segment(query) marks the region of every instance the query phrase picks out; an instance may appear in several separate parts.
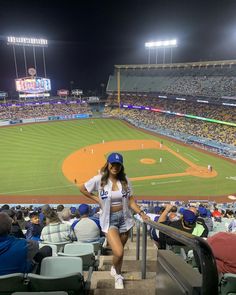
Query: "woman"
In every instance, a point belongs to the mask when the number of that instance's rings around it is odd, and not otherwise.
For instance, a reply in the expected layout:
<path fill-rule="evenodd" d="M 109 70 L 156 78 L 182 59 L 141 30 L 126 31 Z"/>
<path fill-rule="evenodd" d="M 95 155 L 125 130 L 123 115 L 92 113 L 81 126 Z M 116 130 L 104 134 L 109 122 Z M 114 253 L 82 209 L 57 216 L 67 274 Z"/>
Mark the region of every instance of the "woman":
<path fill-rule="evenodd" d="M 106 163 L 101 170 L 101 174 L 95 176 L 82 185 L 80 188 L 80 192 L 94 201 L 100 203 L 102 211 L 100 217 L 100 223 L 102 230 L 106 235 L 108 242 L 112 249 L 113 255 L 113 265 L 111 269 L 111 274 L 115 279 L 115 289 L 124 289 L 123 278 L 121 275 L 121 270 L 124 252 L 124 245 L 126 244 L 129 234 L 129 230 L 133 227 L 134 223 L 129 207 L 144 220 L 150 219 L 140 208 L 135 202 L 132 192 L 131 184 L 126 177 L 124 170 L 122 154 L 117 153 L 113 153 L 109 155 Z M 99 194 L 95 196 L 94 191 Z"/>

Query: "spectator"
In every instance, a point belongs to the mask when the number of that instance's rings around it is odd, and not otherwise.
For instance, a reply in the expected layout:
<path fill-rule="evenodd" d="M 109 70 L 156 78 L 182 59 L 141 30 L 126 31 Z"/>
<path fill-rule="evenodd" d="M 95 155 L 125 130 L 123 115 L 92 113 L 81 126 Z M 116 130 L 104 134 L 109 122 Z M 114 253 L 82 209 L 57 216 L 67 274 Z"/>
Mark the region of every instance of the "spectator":
<path fill-rule="evenodd" d="M 29 214 L 30 220 L 26 225 L 26 238 L 29 239 L 39 241 L 42 229 L 41 224 L 40 226 L 39 213 L 37 212 L 33 212 Z"/>
<path fill-rule="evenodd" d="M 23 213 L 21 210 L 18 210 L 16 213 L 16 219 L 21 229 L 24 230 L 25 228 L 25 226 L 26 222 L 24 218 Z"/>
<path fill-rule="evenodd" d="M 207 232 L 203 225 L 197 223 L 197 217 L 195 213 L 190 210 L 186 209 L 184 210 L 182 218 L 176 221 L 168 221 L 167 218 L 168 214 L 170 211 L 172 207 L 172 205 L 168 204 L 163 212 L 159 218 L 158 221 L 167 225 L 194 235 L 202 237 L 207 237 Z M 166 244 L 171 245 L 182 245 L 182 244 L 175 240 L 162 233 L 161 232 L 159 236 L 160 248 L 164 249 L 166 248 Z"/>
<path fill-rule="evenodd" d="M 228 227 L 228 231 L 234 233 L 236 233 L 236 219 L 233 219 L 230 223 Z"/>
<path fill-rule="evenodd" d="M 60 212 L 59 211 L 58 216 L 64 224 L 65 223 L 71 224 L 71 222 L 70 221 L 72 216 L 70 208 L 67 207 L 65 208 Z"/>
<path fill-rule="evenodd" d="M 10 235 L 12 223 L 12 219 L 5 212 L 1 212 L 0 215 L 0 275 L 4 275 L 14 273 L 27 273 L 32 271 L 34 267 L 35 262 L 39 264 L 39 268 L 41 262 L 43 258 L 52 255 L 52 251 L 50 247 L 45 246 L 39 250 L 37 242 L 29 240 L 24 239 L 20 239 Z"/>
<path fill-rule="evenodd" d="M 62 223 L 57 214 L 52 208 L 45 213 L 46 221 L 46 225 L 42 230 L 41 234 L 41 238 L 44 242 L 57 243 L 67 242 L 71 242 L 76 239 L 75 238 L 74 232 L 73 232 L 71 227 L 70 224 L 66 223 Z"/>
<path fill-rule="evenodd" d="M 213 223 L 212 218 L 208 216 L 208 210 L 204 207 L 199 207 L 199 215 L 204 221 L 204 222 L 206 225 L 208 229 L 208 231 L 213 231 Z"/>
<path fill-rule="evenodd" d="M 11 218 L 12 222 L 11 230 L 10 235 L 12 235 L 16 237 L 17 238 L 25 238 L 25 236 L 22 231 L 16 219 L 16 212 L 11 209 L 7 210 L 2 211 L 4 212 Z"/>
<path fill-rule="evenodd" d="M 212 216 L 215 218 L 221 218 L 221 212 L 217 209 L 219 208 L 215 207 L 213 213 L 212 211 Z"/>
<path fill-rule="evenodd" d="M 75 221 L 72 226 L 74 230 L 77 240 L 83 242 L 99 242 L 102 244 L 104 241 L 104 237 L 101 237 L 101 229 L 99 219 L 93 217 L 89 217 L 90 208 L 89 205 L 85 204 L 81 204 L 78 209 L 80 216 L 80 220 Z"/>
<path fill-rule="evenodd" d="M 236 245 L 236 233 L 219 232 L 214 235 L 208 238 L 207 241 L 211 248 L 213 253 L 216 260 L 217 268 L 219 273 L 232 273 L 236 274 L 236 257 L 235 253 Z"/>
<path fill-rule="evenodd" d="M 65 208 L 64 205 L 61 204 L 57 206 L 57 211 L 56 209 L 59 218 L 62 220 L 61 215 L 64 208 Z"/>
<path fill-rule="evenodd" d="M 45 215 L 48 211 L 52 210 L 51 209 L 50 205 L 46 204 L 41 207 L 41 211 L 39 215 L 40 223 L 42 227 L 46 225 L 46 219 Z"/>

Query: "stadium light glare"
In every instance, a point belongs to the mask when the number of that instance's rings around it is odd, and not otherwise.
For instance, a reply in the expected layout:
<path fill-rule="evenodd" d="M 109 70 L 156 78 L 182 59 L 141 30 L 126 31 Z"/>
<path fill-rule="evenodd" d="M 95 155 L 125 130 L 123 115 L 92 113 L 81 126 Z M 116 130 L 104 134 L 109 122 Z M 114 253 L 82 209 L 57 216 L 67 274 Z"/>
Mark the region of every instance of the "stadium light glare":
<path fill-rule="evenodd" d="M 44 47 L 48 45 L 48 40 L 46 39 L 36 38 L 20 37 L 11 36 L 7 37 L 7 44 L 10 45 L 30 46 L 39 46 Z"/>
<path fill-rule="evenodd" d="M 177 40 L 175 39 L 173 39 L 171 40 L 157 41 L 153 42 L 155 41 L 146 42 L 145 45 L 146 48 L 160 48 L 169 47 L 173 47 L 177 46 Z"/>

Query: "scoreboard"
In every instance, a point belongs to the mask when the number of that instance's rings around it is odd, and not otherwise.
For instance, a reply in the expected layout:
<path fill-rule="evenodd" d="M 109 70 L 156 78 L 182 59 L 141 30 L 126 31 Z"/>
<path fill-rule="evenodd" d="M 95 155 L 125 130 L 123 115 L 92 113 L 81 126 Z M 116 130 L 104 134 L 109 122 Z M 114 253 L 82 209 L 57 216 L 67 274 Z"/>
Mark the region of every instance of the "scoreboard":
<path fill-rule="evenodd" d="M 19 92 L 33 94 L 42 93 L 47 92 L 51 90 L 51 83 L 50 79 L 37 77 L 25 77 L 27 78 L 23 78 L 15 79 L 16 91 Z"/>

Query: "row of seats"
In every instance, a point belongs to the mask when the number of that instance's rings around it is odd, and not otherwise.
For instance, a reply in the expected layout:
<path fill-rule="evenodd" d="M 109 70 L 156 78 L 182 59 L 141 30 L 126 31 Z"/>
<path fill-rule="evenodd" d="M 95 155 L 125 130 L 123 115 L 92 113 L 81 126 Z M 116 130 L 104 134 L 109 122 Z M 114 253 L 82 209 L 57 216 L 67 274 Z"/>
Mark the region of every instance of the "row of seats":
<path fill-rule="evenodd" d="M 90 287 L 91 281 L 91 277 L 92 273 L 88 273 L 86 281 L 84 280 L 83 271 L 83 260 L 79 257 L 48 257 L 43 259 L 40 272 L 40 275 L 31 273 L 28 274 L 18 273 L 0 276 L 0 294 L 9 295 L 15 292 L 36 292 L 65 291 L 71 295 L 82 294 L 86 294 Z"/>

